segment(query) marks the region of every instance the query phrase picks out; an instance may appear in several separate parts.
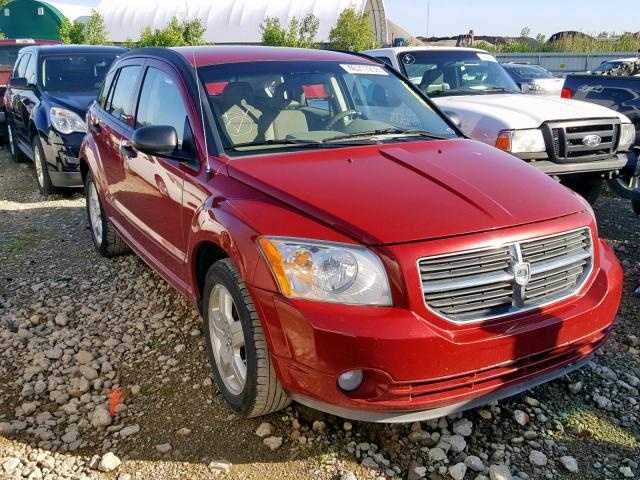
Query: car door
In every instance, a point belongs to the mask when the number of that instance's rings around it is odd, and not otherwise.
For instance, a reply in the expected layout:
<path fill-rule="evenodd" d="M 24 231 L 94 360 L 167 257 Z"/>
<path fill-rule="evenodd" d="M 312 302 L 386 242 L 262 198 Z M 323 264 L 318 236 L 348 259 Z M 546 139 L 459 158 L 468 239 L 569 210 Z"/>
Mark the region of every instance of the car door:
<path fill-rule="evenodd" d="M 160 268 L 175 281 L 182 282 L 186 280 L 186 258 L 185 235 L 182 226 L 182 202 L 185 168 L 190 168 L 178 160 L 146 154 L 137 150 L 130 142 L 123 150 L 125 169 L 125 183 L 121 198 L 128 215 L 135 224 L 135 233 L 139 242 L 145 246 Z M 191 145 L 192 132 L 187 112 L 189 101 L 179 75 L 168 65 L 161 61 L 148 60 L 139 92 L 135 120 L 135 129 L 150 126 L 168 125 L 175 128 L 178 139 L 178 149 L 196 153 Z"/>
<path fill-rule="evenodd" d="M 39 95 L 36 88 L 36 74 L 38 57 L 35 53 L 29 55 L 23 75 L 26 78 L 28 87 L 33 87 L 21 91 L 15 107 L 21 121 L 19 128 L 20 136 L 30 150 L 32 146 L 31 131 L 30 127 L 31 115 L 32 110 L 39 102 Z"/>
<path fill-rule="evenodd" d="M 23 108 L 20 106 L 26 90 L 11 88 L 9 98 L 4 101 L 10 102 L 11 113 L 12 119 L 13 133 L 19 142 L 31 143 L 29 142 L 25 142 L 25 124 Z M 24 78 L 27 66 L 33 55 L 30 53 L 25 53 L 18 60 L 12 76 L 12 78 Z"/>
<path fill-rule="evenodd" d="M 105 80 L 104 88 L 100 93 L 99 104 L 95 106 L 96 114 L 91 115 L 89 129 L 95 141 L 106 182 L 104 194 L 106 206 L 118 227 L 128 233 L 131 229 L 123 202 L 126 167 L 121 149 L 129 144 L 133 131 L 133 118 L 134 100 L 138 85 L 142 76 L 143 64 L 142 59 L 132 59 L 125 62 L 120 63 L 113 76 Z"/>

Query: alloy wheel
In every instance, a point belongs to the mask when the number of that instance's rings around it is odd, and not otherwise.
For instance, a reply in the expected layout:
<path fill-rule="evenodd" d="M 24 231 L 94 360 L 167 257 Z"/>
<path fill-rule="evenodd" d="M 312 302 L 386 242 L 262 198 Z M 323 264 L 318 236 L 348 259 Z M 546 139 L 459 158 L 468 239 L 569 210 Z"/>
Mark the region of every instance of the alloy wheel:
<path fill-rule="evenodd" d="M 245 344 L 243 327 L 236 307 L 230 292 L 222 284 L 217 284 L 211 291 L 209 299 L 209 306 L 208 319 L 211 344 L 216 365 L 226 388 L 234 395 L 239 395 L 243 390 L 246 382 L 247 372 Z"/>
<path fill-rule="evenodd" d="M 92 181 L 89 186 L 89 196 L 88 200 L 89 212 L 89 218 L 93 234 L 98 247 L 102 242 L 102 228 L 103 228 L 101 211 L 98 194 L 94 184 Z"/>
<path fill-rule="evenodd" d="M 38 148 L 34 148 L 34 165 L 36 170 L 37 178 L 38 183 L 40 187 L 44 187 L 44 172 L 42 164 L 41 159 L 40 153 Z"/>

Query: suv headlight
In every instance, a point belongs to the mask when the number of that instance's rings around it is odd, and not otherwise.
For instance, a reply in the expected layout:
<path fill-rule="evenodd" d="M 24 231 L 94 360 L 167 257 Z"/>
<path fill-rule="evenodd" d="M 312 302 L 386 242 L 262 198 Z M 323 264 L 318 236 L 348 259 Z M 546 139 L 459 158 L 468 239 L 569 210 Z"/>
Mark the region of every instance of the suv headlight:
<path fill-rule="evenodd" d="M 49 114 L 52 127 L 60 133 L 64 134 L 68 134 L 75 132 L 85 133 L 87 131 L 87 127 L 84 121 L 75 112 L 61 108 L 53 107 L 49 110 Z"/>
<path fill-rule="evenodd" d="M 336 303 L 364 305 L 391 306 L 392 302 L 388 279 L 380 259 L 371 251 L 364 247 L 348 244 L 282 237 L 261 237 L 258 241 L 261 250 L 270 266 L 282 294 L 288 297 Z"/>
<path fill-rule="evenodd" d="M 621 126 L 621 131 L 619 144 L 618 149 L 620 151 L 627 151 L 634 144 L 636 135 L 636 130 L 634 125 L 630 123 L 622 123 Z"/>
<path fill-rule="evenodd" d="M 532 153 L 545 152 L 546 148 L 545 141 L 541 130 L 537 129 L 526 129 L 522 130 L 504 130 L 499 133 L 496 143 L 496 147 L 500 149 L 514 154 L 519 153 Z"/>

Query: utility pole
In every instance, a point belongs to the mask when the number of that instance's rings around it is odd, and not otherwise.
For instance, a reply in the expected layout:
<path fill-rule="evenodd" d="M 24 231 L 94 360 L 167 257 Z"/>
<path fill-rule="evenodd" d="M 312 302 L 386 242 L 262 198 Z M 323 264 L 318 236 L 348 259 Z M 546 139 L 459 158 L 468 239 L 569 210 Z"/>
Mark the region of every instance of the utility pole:
<path fill-rule="evenodd" d="M 430 39 L 429 34 L 430 14 L 430 0 L 427 0 L 427 20 L 426 37 Z"/>

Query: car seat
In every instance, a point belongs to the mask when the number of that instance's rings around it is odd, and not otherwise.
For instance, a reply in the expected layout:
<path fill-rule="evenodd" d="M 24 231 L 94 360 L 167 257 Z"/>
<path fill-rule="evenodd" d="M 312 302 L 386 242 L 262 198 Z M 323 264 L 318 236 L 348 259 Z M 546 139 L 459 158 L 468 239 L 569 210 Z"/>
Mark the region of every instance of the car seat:
<path fill-rule="evenodd" d="M 254 142 L 258 135 L 258 122 L 263 113 L 254 106 L 254 94 L 250 84 L 245 82 L 234 82 L 226 85 L 220 97 L 220 105 L 222 113 L 221 118 L 230 141 L 234 145 Z"/>
<path fill-rule="evenodd" d="M 261 117 L 259 125 L 259 131 L 264 140 L 281 140 L 294 133 L 309 132 L 306 114 L 299 109 L 306 104 L 306 98 L 302 87 L 289 85 L 282 83 L 276 87 L 272 101 L 271 109 Z"/>

